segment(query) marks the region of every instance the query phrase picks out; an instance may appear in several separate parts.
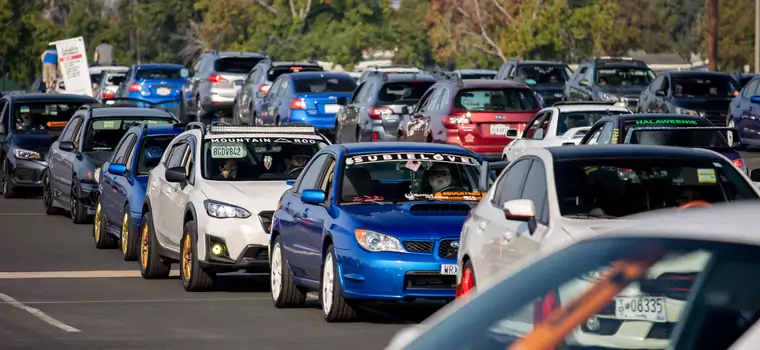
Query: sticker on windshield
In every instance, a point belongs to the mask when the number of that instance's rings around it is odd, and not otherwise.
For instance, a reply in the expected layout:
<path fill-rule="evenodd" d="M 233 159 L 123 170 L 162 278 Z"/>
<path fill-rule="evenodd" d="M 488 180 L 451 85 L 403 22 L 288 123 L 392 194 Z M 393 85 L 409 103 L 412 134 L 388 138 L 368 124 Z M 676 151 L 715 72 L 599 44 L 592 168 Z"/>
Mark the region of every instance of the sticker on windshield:
<path fill-rule="evenodd" d="M 407 193 L 404 195 L 406 199 L 410 200 L 423 199 L 433 200 L 434 199 L 434 195 L 433 194 L 421 193 Z"/>
<path fill-rule="evenodd" d="M 266 155 L 263 159 L 263 163 L 266 169 L 268 170 L 271 168 L 273 159 L 271 158 L 273 157 Z"/>
<path fill-rule="evenodd" d="M 280 143 L 303 144 L 316 144 L 318 140 L 314 139 L 296 138 L 251 138 L 247 137 L 239 138 L 226 138 L 212 137 L 206 136 L 206 139 L 210 139 L 212 143 L 232 143 L 230 142 L 239 143 Z"/>
<path fill-rule="evenodd" d="M 635 125 L 651 125 L 672 124 L 698 125 L 696 120 L 673 119 L 658 119 L 654 120 L 636 120 Z"/>
<path fill-rule="evenodd" d="M 216 159 L 239 158 L 243 158 L 247 156 L 247 151 L 245 145 L 241 143 L 226 142 L 228 143 L 212 143 L 210 149 L 212 158 Z"/>
<path fill-rule="evenodd" d="M 434 194 L 434 199 L 445 200 L 473 201 L 477 201 L 483 198 L 484 193 L 476 191 L 472 192 L 458 192 L 448 191 L 446 192 L 438 192 Z"/>
<path fill-rule="evenodd" d="M 103 129 L 113 129 L 115 128 L 115 124 L 114 121 L 104 121 L 103 125 Z"/>
<path fill-rule="evenodd" d="M 68 122 L 66 121 L 50 121 L 46 123 L 47 128 L 48 127 L 64 127 L 66 126 Z"/>
<path fill-rule="evenodd" d="M 164 150 L 160 147 L 154 146 L 148 148 L 145 153 L 147 159 L 158 159 L 162 157 Z"/>
<path fill-rule="evenodd" d="M 365 195 L 363 196 L 357 196 L 352 199 L 352 201 L 357 202 L 364 202 L 383 201 L 385 197 L 377 196 L 371 196 Z"/>
<path fill-rule="evenodd" d="M 414 172 L 417 172 L 421 165 L 421 162 L 417 161 L 415 161 L 409 160 L 411 161 L 407 161 L 407 162 L 405 165 L 406 168 Z"/>
<path fill-rule="evenodd" d="M 710 184 L 716 183 L 716 179 L 715 170 L 713 169 L 697 169 L 698 181 L 700 183 L 712 183 Z"/>
<path fill-rule="evenodd" d="M 23 113 L 29 113 L 30 111 L 30 107 L 28 106 L 21 106 L 20 108 L 20 112 Z"/>
<path fill-rule="evenodd" d="M 374 163 L 400 161 L 434 161 L 448 163 L 452 163 L 468 165 L 478 165 L 479 163 L 476 159 L 467 156 L 433 153 L 387 153 L 383 154 L 377 154 L 354 156 L 346 159 L 346 165 L 365 163 Z"/>

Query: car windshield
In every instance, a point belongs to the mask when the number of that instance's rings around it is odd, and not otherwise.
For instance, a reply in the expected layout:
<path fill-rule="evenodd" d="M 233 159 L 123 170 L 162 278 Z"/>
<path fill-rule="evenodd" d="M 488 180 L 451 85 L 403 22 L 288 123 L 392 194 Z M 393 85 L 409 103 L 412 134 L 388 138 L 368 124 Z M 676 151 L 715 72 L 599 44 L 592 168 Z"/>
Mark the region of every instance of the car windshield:
<path fill-rule="evenodd" d="M 61 132 L 78 108 L 85 104 L 82 102 L 29 102 L 27 103 L 18 103 L 14 104 L 13 113 L 14 129 L 21 132 L 33 133 L 38 132 Z"/>
<path fill-rule="evenodd" d="M 613 111 L 608 111 L 606 110 L 602 111 L 598 110 L 594 111 L 576 111 L 578 110 L 570 112 L 560 112 L 558 120 L 557 135 L 560 136 L 565 134 L 570 129 L 581 127 L 589 127 L 595 124 L 597 121 L 606 116 L 624 114 L 630 114 L 630 112 L 617 110 Z M 573 137 L 578 138 L 582 138 L 586 133 L 578 133 Z"/>
<path fill-rule="evenodd" d="M 633 86 L 647 86 L 654 80 L 655 76 L 654 72 L 650 69 L 645 67 L 630 67 L 626 66 L 618 67 L 612 67 L 607 66 L 596 70 L 596 81 L 598 86 L 612 86 L 616 87 Z"/>
<path fill-rule="evenodd" d="M 621 143 L 623 143 L 626 137 L 632 128 L 640 129 L 645 128 L 692 128 L 691 130 L 682 132 L 669 130 L 648 131 L 638 131 L 633 134 L 630 143 L 636 144 L 659 145 L 665 145 L 687 147 L 728 147 L 727 142 L 720 132 L 716 131 L 699 131 L 692 129 L 696 127 L 713 127 L 712 123 L 703 118 L 694 118 L 690 119 L 678 118 L 646 118 L 648 119 L 628 120 L 623 122 L 621 132 L 622 138 Z M 646 135 L 641 134 L 645 132 Z"/>
<path fill-rule="evenodd" d="M 556 194 L 561 215 L 568 217 L 583 218 L 616 218 L 659 209 L 678 207 L 694 202 L 721 203 L 758 198 L 757 194 L 730 162 L 710 160 L 661 158 L 653 159 L 626 158 L 612 159 L 584 159 L 560 160 L 555 163 Z"/>
<path fill-rule="evenodd" d="M 389 202 L 430 201 L 434 200 L 451 201 L 478 201 L 485 195 L 478 190 L 478 184 L 480 173 L 480 162 L 474 157 L 458 154 L 430 153 L 379 153 L 353 156 L 347 157 L 339 194 L 342 203 Z"/>
<path fill-rule="evenodd" d="M 405 101 L 412 102 L 419 101 L 427 90 L 436 82 L 432 81 L 411 81 L 409 82 L 401 82 L 387 83 L 383 85 L 379 92 L 378 99 L 380 102 L 391 103 L 401 101 Z"/>
<path fill-rule="evenodd" d="M 109 74 L 106 78 L 106 84 L 110 86 L 117 86 L 121 84 L 124 80 L 125 76 L 125 74 Z"/>
<path fill-rule="evenodd" d="M 403 347 L 408 350 L 450 349 L 454 350 L 573 349 L 592 350 L 603 349 L 727 349 L 755 324 L 760 316 L 760 304 L 755 296 L 760 292 L 760 283 L 747 283 L 748 276 L 754 276 L 760 265 L 760 247 L 709 241 L 642 237 L 638 238 L 608 238 L 584 241 L 561 250 L 519 270 L 482 291 L 435 323 L 422 335 Z"/>
<path fill-rule="evenodd" d="M 495 77 L 496 73 L 462 73 L 460 74 L 462 79 L 477 79 L 475 80 L 482 79 L 492 79 Z"/>
<path fill-rule="evenodd" d="M 150 124 L 176 124 L 175 120 L 167 118 L 133 117 L 111 117 L 107 118 L 99 118 L 91 120 L 88 125 L 84 136 L 84 152 L 108 152 L 113 151 L 118 144 L 120 140 L 130 127 L 139 122 L 146 122 Z"/>
<path fill-rule="evenodd" d="M 232 138 L 211 138 L 203 141 L 202 166 L 202 175 L 204 179 L 224 181 L 263 181 L 296 179 L 311 158 L 322 148 L 328 145 L 322 141 L 314 139 L 294 136 L 290 137 L 254 137 Z"/>
<path fill-rule="evenodd" d="M 325 70 L 318 66 L 297 66 L 280 66 L 272 67 L 268 72 L 267 78 L 269 82 L 273 82 L 280 76 L 284 74 L 294 73 L 301 72 L 320 72 Z"/>
<path fill-rule="evenodd" d="M 539 102 L 534 92 L 530 89 L 512 88 L 476 88 L 472 89 L 464 89 L 459 91 L 454 99 L 454 105 L 457 109 L 475 112 L 526 112 L 536 110 L 540 108 Z"/>
<path fill-rule="evenodd" d="M 734 79 L 727 76 L 706 76 L 702 77 L 696 76 L 678 76 L 673 77 L 672 88 L 673 97 L 685 99 L 695 98 L 699 99 L 712 98 L 733 98 L 735 91 L 739 89 Z"/>
<path fill-rule="evenodd" d="M 147 79 L 182 79 L 182 69 L 178 68 L 142 68 L 137 70 L 135 77 L 136 80 Z"/>
<path fill-rule="evenodd" d="M 221 73 L 232 73 L 245 74 L 250 72 L 258 63 L 264 59 L 264 57 L 230 57 L 226 58 L 217 59 L 214 63 L 214 71 Z"/>
<path fill-rule="evenodd" d="M 528 85 L 545 84 L 565 84 L 570 77 L 571 73 L 568 67 L 563 65 L 520 65 L 515 76 L 525 81 Z"/>
<path fill-rule="evenodd" d="M 341 77 L 308 77 L 310 78 L 302 77 L 298 77 L 297 75 L 293 78 L 295 87 L 296 93 L 300 94 L 307 93 L 319 93 L 342 92 L 353 92 L 357 85 L 354 79 L 350 78 L 349 76 Z"/>
<path fill-rule="evenodd" d="M 137 161 L 136 174 L 139 176 L 147 176 L 151 170 L 159 164 L 162 156 L 167 147 L 176 135 L 162 135 L 160 136 L 147 136 L 143 138 L 142 143 L 138 152 L 139 156 Z"/>

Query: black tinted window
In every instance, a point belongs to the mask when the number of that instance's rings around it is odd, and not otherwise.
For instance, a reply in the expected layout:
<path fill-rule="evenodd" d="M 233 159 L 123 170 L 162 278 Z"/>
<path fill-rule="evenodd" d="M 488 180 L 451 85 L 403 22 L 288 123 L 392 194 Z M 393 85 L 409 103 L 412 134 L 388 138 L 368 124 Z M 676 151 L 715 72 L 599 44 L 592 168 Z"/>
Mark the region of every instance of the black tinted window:
<path fill-rule="evenodd" d="M 177 68 L 152 68 L 150 69 L 140 69 L 136 72 L 135 77 L 136 80 L 145 79 L 182 79 L 181 69 Z"/>
<path fill-rule="evenodd" d="M 468 111 L 503 112 L 526 112 L 540 109 L 539 103 L 533 91 L 529 89 L 507 88 L 474 88 L 468 89 L 460 90 L 454 99 L 454 104 L 455 108 Z"/>
<path fill-rule="evenodd" d="M 526 83 L 530 85 L 541 84 L 564 84 L 569 78 L 569 71 L 566 66 L 558 65 L 523 65 L 518 66 L 516 77 L 526 80 Z"/>
<path fill-rule="evenodd" d="M 328 154 L 322 154 L 314 160 L 307 170 L 303 175 L 300 181 L 299 192 L 304 189 L 313 189 L 317 187 L 317 181 L 319 181 L 319 176 L 322 169 L 324 165 L 328 158 Z"/>
<path fill-rule="evenodd" d="M 158 165 L 169 143 L 173 140 L 174 136 L 151 136 L 143 138 L 142 145 L 138 151 L 137 169 L 136 172 L 137 175 L 148 175 L 151 170 Z"/>
<path fill-rule="evenodd" d="M 182 158 L 184 154 L 187 147 L 187 143 L 180 143 L 175 145 L 172 149 L 172 153 L 171 153 L 166 165 L 167 168 L 176 167 L 181 165 Z"/>
<path fill-rule="evenodd" d="M 541 214 L 545 198 L 547 197 L 546 174 L 543 164 L 539 161 L 535 160 L 532 164 L 526 180 L 522 196 L 523 199 L 528 199 L 533 201 L 537 214 Z"/>
<path fill-rule="evenodd" d="M 507 172 L 498 184 L 498 188 L 496 190 L 496 194 L 494 198 L 495 202 L 494 204 L 500 207 L 504 204 L 503 203 L 510 200 L 519 199 L 521 195 L 524 181 L 532 161 L 531 159 L 525 159 L 519 161 L 506 171 Z"/>
<path fill-rule="evenodd" d="M 302 72 L 318 72 L 325 71 L 319 66 L 305 66 L 293 65 L 291 66 L 280 66 L 272 67 L 267 73 L 268 81 L 274 81 L 280 76 L 284 74 Z"/>
<path fill-rule="evenodd" d="M 483 73 L 479 74 L 461 74 L 461 78 L 464 79 L 493 79 L 495 75 L 496 74 L 488 73 Z"/>
<path fill-rule="evenodd" d="M 427 81 L 414 81 L 410 82 L 385 83 L 379 91 L 378 100 L 382 102 L 411 101 L 418 101 L 424 94 L 435 82 Z"/>
<path fill-rule="evenodd" d="M 28 132 L 62 131 L 78 108 L 85 104 L 83 103 L 66 103 L 44 102 L 32 102 L 28 103 L 15 103 L 12 108 L 14 128 L 19 131 Z"/>
<path fill-rule="evenodd" d="M 125 77 L 125 75 L 110 75 L 105 79 L 107 79 L 106 83 L 110 85 L 119 85 L 124 81 Z"/>
<path fill-rule="evenodd" d="M 347 77 L 315 77 L 305 78 L 295 76 L 294 82 L 296 93 L 316 93 L 339 92 L 353 92 L 357 85 L 354 79 Z"/>
<path fill-rule="evenodd" d="M 575 111 L 571 112 L 561 112 L 559 115 L 557 130 L 557 136 L 563 135 L 570 129 L 581 127 L 589 127 L 593 125 L 602 118 L 606 116 L 620 114 L 631 114 L 627 112 L 615 111 Z M 582 138 L 586 133 L 578 133 L 574 135 L 577 138 Z"/>
<path fill-rule="evenodd" d="M 222 73 L 240 73 L 242 74 L 250 72 L 263 58 L 257 57 L 232 57 L 230 58 L 223 58 L 219 59 L 214 62 L 214 71 Z"/>
<path fill-rule="evenodd" d="M 678 98 L 732 98 L 734 95 L 734 91 L 738 89 L 735 80 L 727 76 L 693 76 L 679 77 L 673 77 L 672 87 L 674 96 Z"/>

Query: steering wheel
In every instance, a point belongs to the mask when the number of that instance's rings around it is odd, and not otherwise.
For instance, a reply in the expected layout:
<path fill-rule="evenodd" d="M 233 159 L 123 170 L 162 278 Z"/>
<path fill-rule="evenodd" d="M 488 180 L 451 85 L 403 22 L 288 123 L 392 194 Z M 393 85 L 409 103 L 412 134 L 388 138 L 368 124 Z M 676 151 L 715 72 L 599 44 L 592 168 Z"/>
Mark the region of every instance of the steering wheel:
<path fill-rule="evenodd" d="M 298 171 L 302 171 L 305 167 L 298 167 L 290 170 L 285 173 L 287 176 L 291 176 L 294 173 Z"/>
<path fill-rule="evenodd" d="M 700 207 L 709 207 L 712 205 L 711 204 L 705 201 L 701 200 L 694 200 L 679 206 L 678 209 L 679 211 L 691 208 Z"/>
<path fill-rule="evenodd" d="M 437 191 L 438 192 L 466 192 L 463 188 L 454 186 L 449 186 L 447 187 L 446 187 Z"/>

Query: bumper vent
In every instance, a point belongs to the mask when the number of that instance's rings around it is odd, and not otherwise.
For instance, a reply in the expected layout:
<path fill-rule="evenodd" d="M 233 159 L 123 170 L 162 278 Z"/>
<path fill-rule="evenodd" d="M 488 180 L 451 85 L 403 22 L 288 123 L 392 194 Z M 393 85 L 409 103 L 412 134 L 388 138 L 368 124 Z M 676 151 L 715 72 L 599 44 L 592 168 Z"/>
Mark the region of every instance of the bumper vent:
<path fill-rule="evenodd" d="M 403 244 L 405 249 L 410 252 L 421 253 L 431 253 L 433 250 L 434 242 L 426 241 L 404 241 Z"/>
<path fill-rule="evenodd" d="M 261 223 L 264 230 L 267 234 L 271 234 L 271 226 L 274 213 L 274 211 L 263 211 L 258 214 L 258 217 Z"/>

